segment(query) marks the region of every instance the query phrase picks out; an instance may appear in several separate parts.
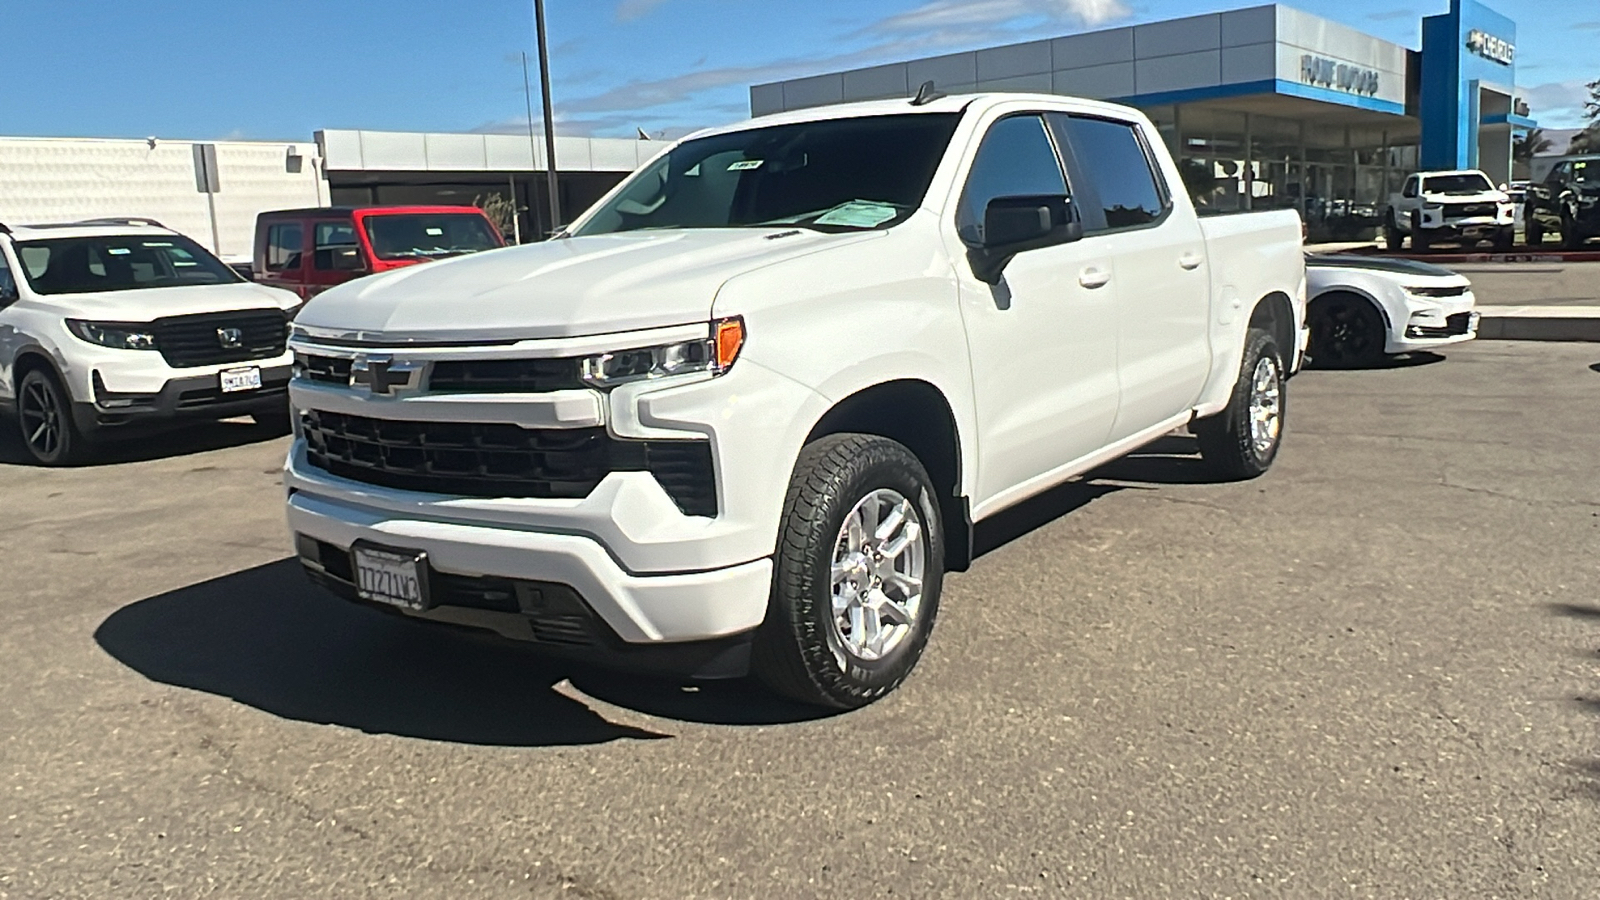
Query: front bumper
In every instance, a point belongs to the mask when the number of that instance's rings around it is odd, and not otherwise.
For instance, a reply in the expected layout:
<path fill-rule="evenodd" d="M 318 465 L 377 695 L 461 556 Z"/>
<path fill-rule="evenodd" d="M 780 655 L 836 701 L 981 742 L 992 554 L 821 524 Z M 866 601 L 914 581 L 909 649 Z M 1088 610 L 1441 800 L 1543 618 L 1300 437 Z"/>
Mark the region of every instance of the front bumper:
<path fill-rule="evenodd" d="M 1470 291 L 1460 297 L 1451 299 L 1411 299 L 1408 303 L 1404 320 L 1394 315 L 1385 351 L 1392 354 L 1422 350 L 1474 340 L 1478 329 L 1480 315 L 1475 309 L 1475 297 Z"/>
<path fill-rule="evenodd" d="M 89 400 L 74 401 L 74 418 L 80 430 L 87 431 L 158 424 L 183 419 L 218 419 L 256 413 L 286 413 L 291 366 L 278 364 L 261 366 L 262 387 L 254 390 L 223 393 L 218 372 L 187 375 L 166 380 L 155 392 L 113 391 L 107 385 L 105 376 L 97 369 L 90 372 Z M 234 366 L 216 367 L 220 370 L 257 366 L 257 361 Z M 278 360 L 258 361 L 272 364 Z"/>
<path fill-rule="evenodd" d="M 315 578 L 339 593 L 353 594 L 347 553 L 358 540 L 427 553 L 431 568 L 447 577 L 478 583 L 494 582 L 552 585 L 569 590 L 602 628 L 591 649 L 706 641 L 734 637 L 752 630 L 765 619 L 772 567 L 769 558 L 713 570 L 643 575 L 626 571 L 596 539 L 582 535 L 539 532 L 409 517 L 343 500 L 296 491 L 288 498 L 288 521 L 300 547 L 302 560 Z M 452 603 L 446 591 L 439 607 L 409 616 L 490 629 L 507 637 L 568 646 L 559 641 L 541 640 L 537 611 L 527 604 L 494 610 Z"/>

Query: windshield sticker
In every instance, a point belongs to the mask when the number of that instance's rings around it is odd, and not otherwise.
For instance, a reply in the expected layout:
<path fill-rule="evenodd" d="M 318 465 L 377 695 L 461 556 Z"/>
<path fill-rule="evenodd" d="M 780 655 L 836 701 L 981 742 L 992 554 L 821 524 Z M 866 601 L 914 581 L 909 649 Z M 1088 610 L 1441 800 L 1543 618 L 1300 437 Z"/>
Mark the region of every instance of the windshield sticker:
<path fill-rule="evenodd" d="M 108 253 L 111 255 L 121 256 L 130 254 L 131 250 L 127 248 L 113 247 L 108 249 Z"/>
<path fill-rule="evenodd" d="M 443 235 L 443 229 L 439 227 L 429 227 L 424 230 L 430 236 L 439 236 Z"/>
<path fill-rule="evenodd" d="M 727 171 L 741 171 L 754 170 L 760 168 L 763 164 L 765 160 L 740 160 L 729 165 Z"/>
<path fill-rule="evenodd" d="M 170 248 L 174 246 L 171 242 L 161 242 L 145 241 L 144 246 L 148 248 Z"/>
<path fill-rule="evenodd" d="M 829 211 L 813 220 L 813 224 L 863 228 L 872 228 L 892 219 L 899 213 L 894 206 L 877 202 L 856 200 L 845 203 Z"/>

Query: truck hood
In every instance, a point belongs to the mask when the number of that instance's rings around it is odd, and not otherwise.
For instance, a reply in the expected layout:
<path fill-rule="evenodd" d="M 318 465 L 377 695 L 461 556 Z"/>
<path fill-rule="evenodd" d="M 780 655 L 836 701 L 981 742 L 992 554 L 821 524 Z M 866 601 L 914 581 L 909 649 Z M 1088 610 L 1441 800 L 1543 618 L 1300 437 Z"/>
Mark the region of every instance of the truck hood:
<path fill-rule="evenodd" d="M 568 238 L 473 254 L 349 282 L 319 295 L 301 312 L 296 322 L 322 337 L 402 343 L 474 342 L 584 336 L 637 330 L 709 320 L 718 289 L 730 278 L 780 261 L 880 237 L 882 232 L 827 234 L 806 230 L 770 228 L 729 228 L 631 232 Z"/>
<path fill-rule="evenodd" d="M 292 310 L 300 301 L 292 292 L 251 283 L 234 283 L 214 285 L 193 285 L 78 294 L 44 294 L 40 299 L 60 307 L 67 317 L 110 322 L 148 322 L 165 317 L 254 309 L 273 309 Z"/>

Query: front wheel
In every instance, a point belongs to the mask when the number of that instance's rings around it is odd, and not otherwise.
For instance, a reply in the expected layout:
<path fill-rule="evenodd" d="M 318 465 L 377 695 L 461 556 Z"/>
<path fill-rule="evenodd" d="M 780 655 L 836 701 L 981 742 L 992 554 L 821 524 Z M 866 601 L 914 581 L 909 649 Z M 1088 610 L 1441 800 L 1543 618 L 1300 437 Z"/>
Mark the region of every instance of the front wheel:
<path fill-rule="evenodd" d="M 1271 467 L 1280 446 L 1286 405 L 1285 377 L 1282 356 L 1272 336 L 1264 330 L 1252 328 L 1248 333 L 1240 373 L 1228 405 L 1222 412 L 1195 423 L 1194 431 L 1204 460 L 1222 476 L 1236 480 L 1257 478 Z"/>
<path fill-rule="evenodd" d="M 1411 223 L 1412 250 L 1417 253 L 1427 252 L 1429 248 L 1429 237 L 1422 227 L 1420 213 L 1413 212 Z"/>
<path fill-rule="evenodd" d="M 38 368 L 27 373 L 17 388 L 17 421 L 24 446 L 35 461 L 43 466 L 66 466 L 80 461 L 84 455 L 86 441 L 73 420 L 70 398 L 65 389 L 50 373 Z"/>
<path fill-rule="evenodd" d="M 1533 209 L 1525 210 L 1525 229 L 1524 242 L 1528 247 L 1538 248 L 1544 243 L 1544 229 L 1543 224 L 1535 215 Z"/>
<path fill-rule="evenodd" d="M 1386 220 L 1384 228 L 1384 240 L 1387 251 L 1399 251 L 1402 247 L 1403 236 L 1399 230 L 1392 214 Z"/>
<path fill-rule="evenodd" d="M 1383 358 L 1386 347 L 1387 329 L 1383 316 L 1375 306 L 1363 297 L 1346 292 L 1332 292 L 1312 302 L 1308 317 L 1310 328 L 1310 345 L 1307 352 L 1313 364 L 1320 368 L 1359 368 L 1375 365 Z"/>
<path fill-rule="evenodd" d="M 1564 211 L 1561 226 L 1561 241 L 1563 249 L 1572 250 L 1580 249 L 1584 244 L 1586 239 L 1579 227 L 1574 214 L 1570 211 Z"/>
<path fill-rule="evenodd" d="M 821 438 L 802 449 L 788 490 L 779 536 L 768 616 L 756 640 L 753 668 L 758 677 L 776 691 L 808 704 L 844 709 L 862 707 L 892 692 L 909 674 L 922 654 L 934 623 L 941 588 L 944 556 L 942 525 L 931 481 L 918 457 L 898 442 L 872 435 L 842 434 Z"/>

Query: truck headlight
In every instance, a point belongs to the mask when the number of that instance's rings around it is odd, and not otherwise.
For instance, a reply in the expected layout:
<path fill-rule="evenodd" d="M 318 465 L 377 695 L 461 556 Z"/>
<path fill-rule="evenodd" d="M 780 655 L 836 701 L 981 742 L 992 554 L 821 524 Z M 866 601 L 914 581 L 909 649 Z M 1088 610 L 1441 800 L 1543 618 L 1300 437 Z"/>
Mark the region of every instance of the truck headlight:
<path fill-rule="evenodd" d="M 710 372 L 717 376 L 727 371 L 737 359 L 745 337 L 743 320 L 738 317 L 711 322 L 709 337 L 689 341 L 625 350 L 588 357 L 582 362 L 582 378 L 588 383 L 601 389 L 636 381 L 661 378 L 696 372 Z"/>
<path fill-rule="evenodd" d="M 76 337 L 93 344 L 118 349 L 143 350 L 157 350 L 155 335 L 148 324 L 104 323 L 68 319 L 65 324 Z"/>

